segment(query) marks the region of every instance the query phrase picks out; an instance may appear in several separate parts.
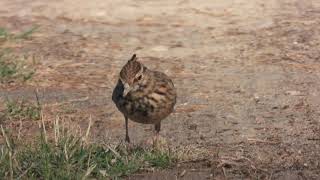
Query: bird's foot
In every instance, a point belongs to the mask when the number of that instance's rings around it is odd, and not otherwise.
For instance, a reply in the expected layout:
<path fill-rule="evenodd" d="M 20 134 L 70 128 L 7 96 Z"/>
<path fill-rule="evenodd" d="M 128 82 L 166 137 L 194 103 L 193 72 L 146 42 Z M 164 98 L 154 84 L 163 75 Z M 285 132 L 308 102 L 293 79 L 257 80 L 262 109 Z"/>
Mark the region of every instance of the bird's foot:
<path fill-rule="evenodd" d="M 125 142 L 130 144 L 130 140 L 129 136 L 126 136 L 125 138 Z"/>
<path fill-rule="evenodd" d="M 135 148 L 135 146 L 130 140 L 128 136 L 128 138 L 126 137 L 124 142 L 123 143 L 123 147 L 128 151 L 130 151 Z"/>
<path fill-rule="evenodd" d="M 156 134 L 156 135 L 152 137 L 147 139 L 146 141 L 146 145 L 149 147 L 151 147 L 156 150 L 161 150 L 165 148 L 166 146 L 167 148 L 167 143 L 166 139 L 161 136 L 158 134 Z"/>

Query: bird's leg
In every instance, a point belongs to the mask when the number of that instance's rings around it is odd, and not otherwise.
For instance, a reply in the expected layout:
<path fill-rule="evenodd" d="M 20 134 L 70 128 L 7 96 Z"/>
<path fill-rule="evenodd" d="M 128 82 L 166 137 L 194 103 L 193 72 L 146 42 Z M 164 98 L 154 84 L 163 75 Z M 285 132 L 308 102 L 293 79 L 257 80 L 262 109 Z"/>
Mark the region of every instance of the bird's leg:
<path fill-rule="evenodd" d="M 156 140 L 154 141 L 157 141 L 160 135 L 161 123 L 162 122 L 159 122 L 155 124 L 155 128 L 156 134 L 154 139 Z"/>
<path fill-rule="evenodd" d="M 126 142 L 130 143 L 130 140 L 128 132 L 128 119 L 125 115 L 125 123 L 126 133 L 125 140 Z"/>
<path fill-rule="evenodd" d="M 163 147 L 166 143 L 165 139 L 163 139 L 160 135 L 161 126 L 161 122 L 157 122 L 159 123 L 156 123 L 154 127 L 155 127 L 155 135 L 147 139 L 145 143 L 148 145 L 154 146 L 152 147 L 155 149 L 159 149 L 163 148 Z"/>
<path fill-rule="evenodd" d="M 161 122 L 155 124 L 156 135 L 160 135 L 159 134 L 161 127 Z"/>

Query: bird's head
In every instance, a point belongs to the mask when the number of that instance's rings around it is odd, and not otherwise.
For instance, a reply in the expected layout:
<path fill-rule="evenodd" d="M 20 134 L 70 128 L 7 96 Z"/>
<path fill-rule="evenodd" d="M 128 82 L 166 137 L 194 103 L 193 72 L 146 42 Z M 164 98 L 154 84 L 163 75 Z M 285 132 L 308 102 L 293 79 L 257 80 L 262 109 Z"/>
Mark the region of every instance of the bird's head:
<path fill-rule="evenodd" d="M 123 96 L 125 96 L 131 91 L 133 91 L 139 89 L 140 85 L 141 85 L 144 78 L 145 77 L 144 74 L 146 70 L 146 67 L 145 67 L 138 61 L 137 60 L 136 54 L 134 54 L 129 61 L 125 64 L 120 73 L 120 79 L 122 83 L 124 86 L 124 91 Z"/>

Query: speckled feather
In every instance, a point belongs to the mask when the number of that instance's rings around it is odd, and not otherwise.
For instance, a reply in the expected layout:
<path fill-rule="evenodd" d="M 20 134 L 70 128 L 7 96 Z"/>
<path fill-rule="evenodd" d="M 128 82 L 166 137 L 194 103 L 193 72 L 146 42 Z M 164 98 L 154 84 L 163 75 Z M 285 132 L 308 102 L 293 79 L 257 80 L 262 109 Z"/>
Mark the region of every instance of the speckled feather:
<path fill-rule="evenodd" d="M 113 92 L 113 100 L 116 105 L 121 112 L 127 117 L 132 120 L 139 123 L 154 124 L 158 123 L 165 118 L 173 111 L 176 100 L 177 95 L 176 90 L 171 80 L 168 76 L 161 72 L 155 71 L 150 70 L 144 66 L 139 62 L 135 60 L 129 60 L 125 66 L 122 69 L 120 73 L 120 78 Z M 123 94 L 124 90 L 124 86 L 123 81 L 130 83 L 132 83 L 132 79 L 137 73 L 141 71 L 141 68 L 143 68 L 143 78 L 139 84 L 139 88 L 129 92 L 125 97 Z"/>

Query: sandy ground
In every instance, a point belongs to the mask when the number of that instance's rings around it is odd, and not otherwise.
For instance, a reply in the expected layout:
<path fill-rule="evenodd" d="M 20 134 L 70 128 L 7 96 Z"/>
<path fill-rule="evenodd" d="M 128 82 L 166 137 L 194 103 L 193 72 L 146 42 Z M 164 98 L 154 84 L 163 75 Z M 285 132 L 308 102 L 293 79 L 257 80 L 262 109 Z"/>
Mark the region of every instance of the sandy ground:
<path fill-rule="evenodd" d="M 320 1 L 314 0 L 272 0 L 268 1 L 250 0 L 166 0 L 162 1 L 148 0 L 123 0 L 119 1 L 105 0 L 60 0 L 54 1 L 32 0 L 0 0 L 0 26 L 16 32 L 26 29 L 34 25 L 40 26 L 31 39 L 19 42 L 13 48 L 15 53 L 22 54 L 36 61 L 37 72 L 32 80 L 26 84 L 4 85 L 0 91 L 2 102 L 6 98 L 27 98 L 34 99 L 34 90 L 38 89 L 41 103 L 51 111 L 55 106 L 54 115 L 57 110 L 61 117 L 70 118 L 74 126 L 86 129 L 90 115 L 93 121 L 91 141 L 118 141 L 124 138 L 124 119 L 111 101 L 111 94 L 117 80 L 119 71 L 133 53 L 137 53 L 141 60 L 148 68 L 161 70 L 172 77 L 177 88 L 179 96 L 175 112 L 164 121 L 161 133 L 172 146 L 185 146 L 195 151 L 205 151 L 207 160 L 186 165 L 169 170 L 155 173 L 144 173 L 130 177 L 128 179 L 180 179 L 238 179 L 242 178 L 257 179 L 320 179 L 320 126 L 319 122 L 320 54 Z M 152 135 L 152 127 L 130 122 L 130 135 L 134 142 L 139 142 Z M 24 122 L 24 136 L 32 136 L 38 123 Z M 186 168 L 187 172 L 182 178 L 178 175 Z"/>

